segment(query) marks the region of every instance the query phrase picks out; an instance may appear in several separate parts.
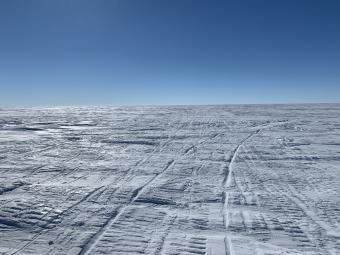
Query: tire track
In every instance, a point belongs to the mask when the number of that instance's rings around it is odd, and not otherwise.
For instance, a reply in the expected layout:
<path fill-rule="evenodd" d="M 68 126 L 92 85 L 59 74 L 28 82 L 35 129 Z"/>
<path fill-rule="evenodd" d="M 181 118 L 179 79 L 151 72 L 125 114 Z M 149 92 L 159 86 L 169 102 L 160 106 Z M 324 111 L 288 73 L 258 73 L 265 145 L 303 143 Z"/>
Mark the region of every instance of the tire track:
<path fill-rule="evenodd" d="M 79 253 L 79 255 L 85 255 L 90 254 L 90 253 L 98 243 L 103 236 L 104 236 L 108 229 L 110 229 L 117 221 L 120 217 L 126 210 L 131 205 L 136 202 L 140 195 L 144 190 L 148 188 L 150 184 L 154 182 L 156 180 L 169 169 L 175 164 L 176 160 L 172 159 L 174 160 L 170 160 L 162 171 L 154 176 L 142 186 L 135 190 L 134 191 L 131 198 L 129 203 L 119 208 L 107 221 L 94 236 L 92 236 L 88 242 L 84 245 Z M 211 139 L 211 137 L 207 137 L 207 138 L 199 141 L 198 143 L 201 144 L 209 139 Z M 186 155 L 188 153 L 184 153 L 178 158 L 180 159 Z M 150 158 L 154 153 L 156 149 L 151 153 L 153 154 L 147 157 Z M 215 138 L 218 136 L 214 133 L 213 138 Z M 180 129 L 180 128 L 176 130 L 176 134 Z M 184 126 L 186 125 L 182 125 L 182 129 Z"/>
<path fill-rule="evenodd" d="M 176 215 L 172 217 L 169 223 L 164 236 L 162 236 L 160 245 L 157 249 L 155 253 L 157 255 L 162 255 L 164 251 L 164 248 L 166 239 L 168 236 L 172 228 L 174 223 L 176 220 L 178 216 Z"/>
<path fill-rule="evenodd" d="M 233 171 L 233 167 L 240 151 L 241 147 L 245 145 L 246 142 L 267 128 L 273 127 L 279 125 L 286 124 L 286 122 L 279 122 L 277 123 L 273 123 L 265 124 L 261 125 L 239 142 L 232 152 L 230 158 L 230 162 L 226 168 L 225 166 L 224 174 L 224 178 L 222 183 L 224 190 L 222 196 L 222 201 L 223 205 L 222 207 L 223 223 L 225 228 L 226 234 L 225 239 L 226 255 L 233 255 L 231 239 L 227 234 L 229 225 L 229 212 L 228 208 L 229 192 L 226 190 L 231 186 L 232 176 L 234 175 Z"/>
<path fill-rule="evenodd" d="M 119 208 L 117 212 L 110 218 L 108 220 L 100 230 L 86 243 L 82 249 L 79 254 L 80 255 L 90 254 L 92 250 L 104 235 L 108 229 L 112 228 L 111 227 L 119 218 L 126 210 L 127 208 L 135 202 L 143 191 L 156 179 L 168 169 L 174 165 L 175 161 L 171 160 L 161 172 L 156 175 L 142 186 L 134 191 L 130 201 L 129 203 Z"/>
<path fill-rule="evenodd" d="M 302 194 L 300 194 L 290 183 L 286 183 L 284 187 L 275 187 L 275 192 L 283 197 L 287 198 L 291 205 L 295 205 L 294 207 L 299 209 L 304 215 L 304 219 L 308 219 L 309 228 L 302 227 L 303 231 L 309 236 L 311 241 L 314 243 L 317 248 L 324 251 L 328 254 L 330 253 L 325 247 L 327 242 L 321 240 L 327 240 L 327 238 L 335 239 L 340 239 L 340 235 L 338 233 L 338 229 L 333 228 L 319 218 L 308 206 L 301 198 Z M 251 158 L 254 158 L 258 159 L 258 156 L 252 151 L 249 152 Z M 274 171 L 271 172 L 278 180 L 281 177 Z M 310 233 L 313 228 L 319 229 L 313 234 Z M 318 238 L 311 236 L 316 235 L 317 232 Z M 316 239 L 320 240 L 317 243 Z M 253 160 L 250 161 L 254 164 Z"/>
<path fill-rule="evenodd" d="M 99 230 L 98 232 L 93 235 L 81 249 L 78 255 L 88 254 L 90 253 L 107 231 L 120 217 L 126 210 L 132 204 L 137 200 L 139 196 L 147 187 L 151 183 L 168 169 L 176 162 L 174 160 L 169 161 L 164 169 L 153 177 L 146 183 L 142 186 L 134 190 L 129 203 L 118 208 Z M 143 159 L 138 162 L 133 168 L 131 167 L 117 185 L 121 188 L 125 182 L 126 183 L 131 180 L 134 176 L 131 174 L 140 166 L 149 159 L 155 154 L 161 152 L 164 147 L 171 142 L 172 138 L 182 129 L 187 125 L 183 124 L 175 130 L 174 134 L 169 135 L 168 139 L 162 144 L 158 146 L 148 155 Z M 115 193 L 119 190 L 118 189 Z"/>
<path fill-rule="evenodd" d="M 90 192 L 85 196 L 81 199 L 66 209 L 59 214 L 58 215 L 54 220 L 58 219 L 60 217 L 74 208 L 85 201 L 95 193 L 99 190 L 103 188 L 103 186 L 102 186 L 95 189 Z M 35 240 L 43 234 L 47 233 L 50 230 L 43 229 L 33 236 L 33 238 L 21 247 L 15 251 L 10 253 L 4 253 L 7 254 L 13 255 L 17 254 L 22 251 L 26 248 L 30 246 Z M 50 215 L 50 214 L 52 210 L 50 212 L 46 213 L 41 219 L 45 218 Z"/>

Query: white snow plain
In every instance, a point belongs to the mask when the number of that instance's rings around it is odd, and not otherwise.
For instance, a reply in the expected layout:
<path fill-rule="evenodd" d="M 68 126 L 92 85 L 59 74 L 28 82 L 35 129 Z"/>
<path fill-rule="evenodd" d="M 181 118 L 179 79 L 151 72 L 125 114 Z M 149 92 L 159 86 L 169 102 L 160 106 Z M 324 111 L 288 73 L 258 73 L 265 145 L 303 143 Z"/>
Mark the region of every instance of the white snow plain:
<path fill-rule="evenodd" d="M 41 109 L 1 109 L 0 114 L 0 254 L 65 254 L 69 255 L 102 254 L 216 254 L 239 255 L 340 254 L 340 104 L 325 104 L 321 105 L 272 105 L 160 107 L 102 107 L 82 108 L 72 107 Z"/>

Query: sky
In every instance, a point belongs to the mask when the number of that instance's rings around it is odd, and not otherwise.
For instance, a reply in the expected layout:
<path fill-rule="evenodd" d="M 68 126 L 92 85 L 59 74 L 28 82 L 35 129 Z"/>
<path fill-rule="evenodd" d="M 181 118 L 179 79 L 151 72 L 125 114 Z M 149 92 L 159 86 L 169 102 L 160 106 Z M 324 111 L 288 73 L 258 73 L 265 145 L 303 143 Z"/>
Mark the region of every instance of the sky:
<path fill-rule="evenodd" d="M 79 105 L 143 105 L 288 103 L 340 103 L 340 1 L 335 0 L 120 0 L 0 0 L 0 107 Z"/>

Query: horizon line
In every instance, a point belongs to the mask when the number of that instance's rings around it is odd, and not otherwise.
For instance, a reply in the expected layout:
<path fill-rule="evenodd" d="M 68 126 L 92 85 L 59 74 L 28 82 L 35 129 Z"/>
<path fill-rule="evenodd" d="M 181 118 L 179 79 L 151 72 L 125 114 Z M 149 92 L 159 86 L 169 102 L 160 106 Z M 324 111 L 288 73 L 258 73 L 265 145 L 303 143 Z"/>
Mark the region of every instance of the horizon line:
<path fill-rule="evenodd" d="M 108 104 L 102 105 L 98 104 L 98 105 L 93 104 L 89 105 L 81 105 L 83 104 L 75 105 L 52 105 L 30 106 L 0 106 L 0 110 L 31 109 L 42 109 L 65 108 L 110 108 L 133 107 L 189 107 L 220 106 L 267 106 L 274 105 L 278 106 L 283 105 L 281 106 L 288 105 L 340 105 L 340 102 L 291 102 L 289 103 L 285 102 L 283 103 L 228 103 L 206 104 L 128 104 L 114 105 Z"/>

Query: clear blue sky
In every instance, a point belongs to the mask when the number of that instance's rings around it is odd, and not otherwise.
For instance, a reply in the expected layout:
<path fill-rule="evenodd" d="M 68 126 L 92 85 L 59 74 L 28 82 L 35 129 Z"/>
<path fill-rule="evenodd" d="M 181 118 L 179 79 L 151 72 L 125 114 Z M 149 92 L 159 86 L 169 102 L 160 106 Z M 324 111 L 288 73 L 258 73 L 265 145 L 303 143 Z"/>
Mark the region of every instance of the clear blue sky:
<path fill-rule="evenodd" d="M 313 102 L 340 102 L 340 0 L 237 0 L 233 1 L 223 0 L 0 0 L 0 106 L 99 105 L 201 104 Z"/>

